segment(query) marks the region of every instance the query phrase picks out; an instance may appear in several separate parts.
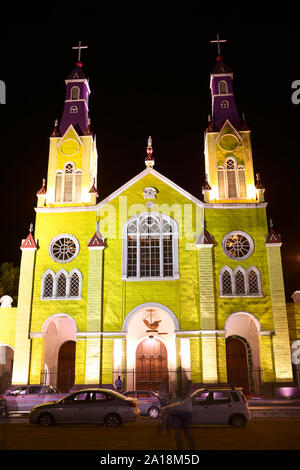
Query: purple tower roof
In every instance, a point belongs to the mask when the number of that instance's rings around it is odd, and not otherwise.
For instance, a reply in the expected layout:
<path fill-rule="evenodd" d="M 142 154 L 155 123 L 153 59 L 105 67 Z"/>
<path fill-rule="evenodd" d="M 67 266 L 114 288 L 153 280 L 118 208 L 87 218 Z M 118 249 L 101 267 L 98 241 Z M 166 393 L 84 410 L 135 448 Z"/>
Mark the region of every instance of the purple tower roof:
<path fill-rule="evenodd" d="M 211 75 L 211 81 L 210 85 L 212 97 L 212 121 L 211 125 L 213 131 L 219 131 L 226 120 L 229 120 L 232 125 L 239 131 L 241 128 L 241 123 L 235 102 L 232 83 L 233 79 L 233 74 L 227 65 L 223 61 L 222 56 L 218 55 L 216 64 Z"/>
<path fill-rule="evenodd" d="M 76 131 L 80 135 L 85 135 L 88 127 L 88 100 L 90 92 L 88 81 L 83 71 L 81 62 L 77 62 L 74 69 L 67 77 L 65 81 L 66 85 L 66 96 L 63 113 L 60 121 L 59 128 L 60 135 L 63 135 L 71 124 L 72 124 Z"/>

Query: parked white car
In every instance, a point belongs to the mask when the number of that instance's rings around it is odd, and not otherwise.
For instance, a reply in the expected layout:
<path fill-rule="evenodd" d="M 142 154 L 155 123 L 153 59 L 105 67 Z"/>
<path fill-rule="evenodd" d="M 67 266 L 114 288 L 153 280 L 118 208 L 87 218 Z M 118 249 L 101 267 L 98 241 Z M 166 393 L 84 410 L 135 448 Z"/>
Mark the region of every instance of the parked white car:
<path fill-rule="evenodd" d="M 8 413 L 17 413 L 22 414 L 29 413 L 32 408 L 37 405 L 51 401 L 56 401 L 66 396 L 68 393 L 60 393 L 55 387 L 48 385 L 23 385 L 13 389 L 7 390 L 3 396 L 6 400 L 6 405 Z"/>
<path fill-rule="evenodd" d="M 36 406 L 32 409 L 29 416 L 29 420 L 31 424 L 37 424 L 41 426 L 48 426 L 56 424 L 104 424 L 111 427 L 119 426 L 123 423 L 134 421 L 139 417 L 140 413 L 137 400 L 127 397 L 117 392 L 107 389 L 84 389 L 68 395 L 62 399 L 55 402 Z"/>
<path fill-rule="evenodd" d="M 233 388 L 210 388 L 205 389 L 199 389 L 191 393 L 192 407 L 192 424 L 222 424 L 229 425 L 233 427 L 244 427 L 250 419 L 250 414 L 246 397 L 241 390 Z M 176 408 L 180 402 L 176 402 L 166 406 L 162 410 L 162 418 L 163 422 L 169 421 L 171 425 L 172 419 L 176 414 Z"/>

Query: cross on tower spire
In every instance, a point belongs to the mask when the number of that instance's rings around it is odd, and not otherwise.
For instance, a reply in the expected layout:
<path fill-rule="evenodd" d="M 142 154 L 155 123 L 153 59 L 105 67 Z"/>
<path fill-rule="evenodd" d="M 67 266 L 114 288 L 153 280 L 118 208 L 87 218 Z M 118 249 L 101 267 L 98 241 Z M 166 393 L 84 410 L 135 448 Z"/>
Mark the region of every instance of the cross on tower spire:
<path fill-rule="evenodd" d="M 209 42 L 213 43 L 217 43 L 218 51 L 218 56 L 222 55 L 221 54 L 220 47 L 220 43 L 224 43 L 228 41 L 226 40 L 220 40 L 219 38 L 219 34 L 217 34 L 217 38 L 216 40 L 212 40 Z"/>
<path fill-rule="evenodd" d="M 75 46 L 71 48 L 73 49 L 77 49 L 78 51 L 78 56 L 77 60 L 80 64 L 81 53 L 81 49 L 85 49 L 89 47 L 87 46 L 81 46 L 81 41 L 79 41 L 78 46 Z"/>

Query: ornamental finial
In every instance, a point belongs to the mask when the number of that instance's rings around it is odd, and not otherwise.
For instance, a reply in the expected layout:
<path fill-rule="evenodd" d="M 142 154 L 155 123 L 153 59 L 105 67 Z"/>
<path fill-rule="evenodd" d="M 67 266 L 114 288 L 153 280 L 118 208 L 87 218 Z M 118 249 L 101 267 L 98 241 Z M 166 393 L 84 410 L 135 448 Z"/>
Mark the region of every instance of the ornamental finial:
<path fill-rule="evenodd" d="M 150 135 L 148 138 L 147 155 L 147 156 L 145 159 L 145 163 L 147 168 L 149 167 L 153 167 L 154 165 L 154 159 L 152 153 L 153 153 L 152 142 L 152 138 Z"/>

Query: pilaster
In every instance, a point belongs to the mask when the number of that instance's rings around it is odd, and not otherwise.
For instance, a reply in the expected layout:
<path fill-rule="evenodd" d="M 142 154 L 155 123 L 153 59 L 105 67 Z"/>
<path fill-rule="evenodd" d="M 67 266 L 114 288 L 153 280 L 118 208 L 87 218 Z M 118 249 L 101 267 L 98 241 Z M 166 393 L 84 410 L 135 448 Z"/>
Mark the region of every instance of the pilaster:
<path fill-rule="evenodd" d="M 289 335 L 287 316 L 284 285 L 280 250 L 281 242 L 270 232 L 266 245 L 267 249 L 270 281 L 271 300 L 273 316 L 273 321 L 275 334 L 272 338 L 274 363 L 275 369 L 275 378 L 276 382 L 284 382 L 293 381 Z"/>
<path fill-rule="evenodd" d="M 33 288 L 33 280 L 35 260 L 37 245 L 31 234 L 32 227 L 29 234 L 26 239 L 22 241 L 21 249 L 22 253 L 20 271 L 19 289 L 18 296 L 18 307 L 16 319 L 15 348 L 14 361 L 12 379 L 12 384 L 27 384 L 29 380 L 29 371 L 31 348 L 31 341 L 29 338 L 31 311 Z"/>
<path fill-rule="evenodd" d="M 203 383 L 210 383 L 218 381 L 217 347 L 216 326 L 215 297 L 214 286 L 213 263 L 213 239 L 204 227 L 203 233 L 197 238 L 196 245 L 199 251 L 198 253 L 199 259 L 199 291 L 200 303 L 201 329 L 207 332 L 203 334 L 201 341 L 202 347 L 202 365 Z"/>
<path fill-rule="evenodd" d="M 97 230 L 88 245 L 89 253 L 89 267 L 87 313 L 87 332 L 100 332 L 99 337 L 87 336 L 86 340 L 85 373 L 85 384 L 94 384 L 101 383 L 101 358 L 103 349 L 102 324 L 102 302 L 103 280 L 103 266 L 104 244 L 101 234 Z"/>

